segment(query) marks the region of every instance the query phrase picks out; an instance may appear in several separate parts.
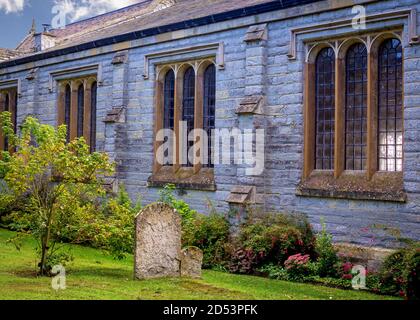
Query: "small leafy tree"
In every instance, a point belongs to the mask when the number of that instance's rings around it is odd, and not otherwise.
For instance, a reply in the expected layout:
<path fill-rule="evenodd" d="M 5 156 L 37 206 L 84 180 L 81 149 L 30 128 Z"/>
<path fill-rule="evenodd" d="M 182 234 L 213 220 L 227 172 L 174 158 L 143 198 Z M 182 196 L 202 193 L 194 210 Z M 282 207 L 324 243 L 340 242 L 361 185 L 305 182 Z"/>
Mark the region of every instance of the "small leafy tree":
<path fill-rule="evenodd" d="M 189 205 L 185 201 L 181 199 L 177 199 L 173 194 L 176 190 L 176 186 L 172 184 L 167 184 L 163 189 L 159 191 L 160 198 L 159 201 L 167 204 L 173 207 L 179 213 L 182 218 L 182 222 L 183 226 L 191 223 L 195 218 L 197 214 L 196 210 L 191 209 Z"/>
<path fill-rule="evenodd" d="M 36 118 L 27 117 L 22 126 L 20 137 L 14 133 L 10 112 L 3 112 L 0 117 L 4 135 L 8 140 L 10 150 L 15 150 L 11 155 L 8 151 L 4 151 L 0 163 L 0 171 L 7 186 L 7 191 L 17 199 L 25 198 L 28 204 L 27 219 L 31 226 L 32 233 L 38 241 L 40 254 L 39 271 L 40 275 L 46 275 L 50 272 L 48 261 L 55 259 L 52 255 L 53 249 L 60 238 L 60 234 L 68 227 L 67 221 L 71 221 L 71 212 L 62 209 L 70 200 L 79 201 L 104 196 L 106 192 L 102 186 L 100 177 L 111 174 L 114 169 L 106 154 L 97 152 L 91 153 L 88 146 L 82 137 L 66 143 L 66 126 L 59 126 L 56 130 L 53 126 L 41 124 Z"/>
<path fill-rule="evenodd" d="M 336 277 L 339 263 L 339 258 L 337 254 L 337 250 L 334 246 L 332 240 L 332 236 L 327 231 L 327 227 L 324 219 L 321 219 L 322 231 L 317 235 L 316 242 L 316 251 L 318 255 L 317 264 L 318 273 L 322 277 Z"/>

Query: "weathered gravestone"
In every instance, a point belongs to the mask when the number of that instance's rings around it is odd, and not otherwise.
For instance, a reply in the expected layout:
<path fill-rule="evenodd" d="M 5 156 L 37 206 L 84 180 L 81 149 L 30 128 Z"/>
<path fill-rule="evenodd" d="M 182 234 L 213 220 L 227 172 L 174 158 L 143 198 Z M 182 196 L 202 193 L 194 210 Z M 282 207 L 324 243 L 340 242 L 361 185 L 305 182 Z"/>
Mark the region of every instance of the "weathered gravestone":
<path fill-rule="evenodd" d="M 136 236 L 135 259 L 135 279 L 146 279 L 164 277 L 180 277 L 181 249 L 181 217 L 176 211 L 168 205 L 161 203 L 155 203 L 148 206 L 141 211 L 136 218 Z"/>
<path fill-rule="evenodd" d="M 182 250 L 181 259 L 181 276 L 186 277 L 197 278 L 201 278 L 202 273 L 203 253 L 199 248 L 195 247 L 189 247 Z"/>

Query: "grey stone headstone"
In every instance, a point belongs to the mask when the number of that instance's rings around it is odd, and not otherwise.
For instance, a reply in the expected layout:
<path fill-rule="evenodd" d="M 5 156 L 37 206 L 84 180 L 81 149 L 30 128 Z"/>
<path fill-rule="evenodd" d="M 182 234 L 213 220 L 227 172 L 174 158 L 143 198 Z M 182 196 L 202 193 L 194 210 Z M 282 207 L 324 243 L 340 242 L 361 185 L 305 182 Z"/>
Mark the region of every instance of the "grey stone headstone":
<path fill-rule="evenodd" d="M 135 258 L 135 279 L 145 279 L 167 277 L 180 277 L 181 247 L 181 218 L 174 208 L 162 203 L 153 203 L 142 210 L 136 218 L 136 235 Z"/>
<path fill-rule="evenodd" d="M 202 274 L 203 253 L 202 250 L 196 247 L 189 247 L 182 250 L 181 259 L 181 276 L 184 277 L 197 278 L 201 278 Z"/>

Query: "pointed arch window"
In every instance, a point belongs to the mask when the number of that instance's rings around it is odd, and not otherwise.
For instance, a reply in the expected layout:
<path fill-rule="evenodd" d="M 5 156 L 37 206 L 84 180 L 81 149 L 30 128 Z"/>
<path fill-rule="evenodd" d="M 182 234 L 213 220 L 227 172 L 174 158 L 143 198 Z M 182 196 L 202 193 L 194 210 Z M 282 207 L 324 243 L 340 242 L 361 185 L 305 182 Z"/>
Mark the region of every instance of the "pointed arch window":
<path fill-rule="evenodd" d="M 315 64 L 316 79 L 315 90 L 315 103 L 316 113 L 315 117 L 316 121 L 315 127 L 316 132 L 315 139 L 315 153 L 315 165 L 317 170 L 330 170 L 334 169 L 334 156 L 335 122 L 335 56 L 333 48 L 323 48 L 318 55 Z"/>
<path fill-rule="evenodd" d="M 203 130 L 207 133 L 208 137 L 208 164 L 202 166 L 213 168 L 214 166 L 212 156 L 213 145 L 212 140 L 212 130 L 215 129 L 215 113 L 216 91 L 216 70 L 214 64 L 210 64 L 207 68 L 204 73 L 204 93 L 203 102 L 204 100 L 203 109 Z"/>
<path fill-rule="evenodd" d="M 356 43 L 349 48 L 346 57 L 346 92 L 345 115 L 345 170 L 365 170 L 367 162 L 367 51 L 365 45 L 361 43 Z"/>
<path fill-rule="evenodd" d="M 211 134 L 215 126 L 216 88 L 216 71 L 214 59 L 208 58 L 204 59 L 176 62 L 156 66 L 157 76 L 155 86 L 156 94 L 155 101 L 156 105 L 155 124 L 154 128 L 156 140 L 154 144 L 155 157 L 152 175 L 149 179 L 149 186 L 161 187 L 168 183 L 172 183 L 182 188 L 215 191 L 214 174 L 212 156 L 212 145 Z M 207 137 L 200 134 L 208 133 Z M 169 138 L 174 141 L 168 143 Z M 194 136 L 190 133 L 194 132 Z"/>
<path fill-rule="evenodd" d="M 80 137 L 84 137 L 86 142 L 90 147 L 92 153 L 96 148 L 96 133 L 97 111 L 97 95 L 98 87 L 96 78 L 90 77 L 86 78 L 79 78 L 58 82 L 59 93 L 58 100 L 58 108 L 57 112 L 58 118 L 58 125 L 66 124 L 67 130 L 66 140 L 69 142 L 73 139 Z"/>
<path fill-rule="evenodd" d="M 403 87 L 402 64 L 402 46 L 400 40 L 392 38 L 387 40 L 382 43 L 379 49 L 378 60 L 378 122 L 378 129 L 379 133 L 378 140 L 378 163 L 380 171 L 402 171 L 403 151 Z"/>
<path fill-rule="evenodd" d="M 324 38 L 319 43 L 308 42 L 305 67 L 304 122 L 304 149 L 303 178 L 298 188 L 297 194 L 307 196 L 322 196 L 336 198 L 379 200 L 404 202 L 408 199 L 404 189 L 403 163 L 404 159 L 403 147 L 404 141 L 403 50 L 402 37 L 403 31 L 367 33 L 365 37 L 339 38 L 326 42 Z"/>

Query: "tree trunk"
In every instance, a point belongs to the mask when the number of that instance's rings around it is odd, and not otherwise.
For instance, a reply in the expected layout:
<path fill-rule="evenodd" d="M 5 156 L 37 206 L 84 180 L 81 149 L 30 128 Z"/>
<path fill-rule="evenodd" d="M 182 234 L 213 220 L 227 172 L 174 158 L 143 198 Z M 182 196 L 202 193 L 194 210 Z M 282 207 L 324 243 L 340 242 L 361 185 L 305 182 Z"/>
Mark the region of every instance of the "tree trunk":
<path fill-rule="evenodd" d="M 41 244 L 41 253 L 40 270 L 40 275 L 43 276 L 45 275 L 45 269 L 46 259 L 48 248 L 48 246 L 46 242 L 46 236 L 43 236 Z"/>
<path fill-rule="evenodd" d="M 51 222 L 52 214 L 50 210 L 49 212 L 45 234 L 42 238 L 41 245 L 41 254 L 40 271 L 40 275 L 43 276 L 47 275 L 46 264 L 47 256 L 49 248 L 50 234 Z"/>

